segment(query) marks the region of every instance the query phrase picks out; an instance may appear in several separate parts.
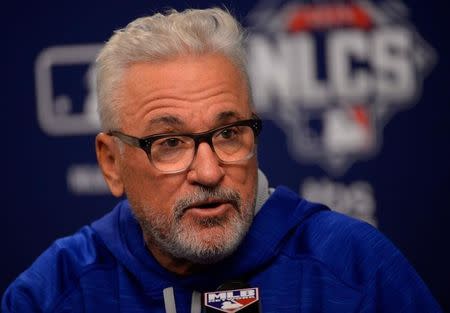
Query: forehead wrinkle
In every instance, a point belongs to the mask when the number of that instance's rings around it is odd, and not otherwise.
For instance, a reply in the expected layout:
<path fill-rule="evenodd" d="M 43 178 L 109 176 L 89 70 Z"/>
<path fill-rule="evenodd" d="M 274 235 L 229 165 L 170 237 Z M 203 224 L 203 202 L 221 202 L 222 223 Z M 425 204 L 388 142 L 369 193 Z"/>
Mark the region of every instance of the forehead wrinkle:
<path fill-rule="evenodd" d="M 238 97 L 235 92 L 235 88 L 224 82 L 218 84 L 217 82 L 212 82 L 205 86 L 200 85 L 193 82 L 190 84 L 188 84 L 190 88 L 185 88 L 188 86 L 182 86 L 186 89 L 183 93 L 187 95 L 194 101 L 205 99 L 212 98 L 223 95 L 224 96 L 234 98 L 236 101 Z"/>
<path fill-rule="evenodd" d="M 156 86 L 154 90 L 148 92 L 143 99 L 144 103 L 155 101 L 173 100 L 188 101 L 188 102 L 206 100 L 220 96 L 222 96 L 233 101 L 237 101 L 239 97 L 234 88 L 225 82 L 219 83 L 215 82 L 211 82 L 207 85 L 199 85 L 194 79 L 193 81 L 166 87 Z"/>

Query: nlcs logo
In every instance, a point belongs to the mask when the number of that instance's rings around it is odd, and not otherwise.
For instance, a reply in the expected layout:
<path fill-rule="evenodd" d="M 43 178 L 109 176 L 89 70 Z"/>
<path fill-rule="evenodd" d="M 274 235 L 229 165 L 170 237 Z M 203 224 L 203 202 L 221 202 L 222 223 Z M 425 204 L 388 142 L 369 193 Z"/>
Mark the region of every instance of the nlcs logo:
<path fill-rule="evenodd" d="M 274 119 L 287 135 L 292 156 L 298 160 L 319 164 L 334 175 L 342 175 L 355 160 L 371 158 L 381 146 L 383 127 L 394 114 L 413 105 L 420 95 L 424 78 L 434 64 L 436 58 L 433 50 L 418 34 L 407 19 L 408 9 L 399 1 L 387 0 L 383 1 L 332 1 L 328 2 L 322 1 L 293 1 L 283 4 L 264 2 L 249 15 L 249 21 L 254 31 L 250 37 L 248 45 L 250 79 L 252 83 L 254 100 L 257 110 L 268 118 Z"/>

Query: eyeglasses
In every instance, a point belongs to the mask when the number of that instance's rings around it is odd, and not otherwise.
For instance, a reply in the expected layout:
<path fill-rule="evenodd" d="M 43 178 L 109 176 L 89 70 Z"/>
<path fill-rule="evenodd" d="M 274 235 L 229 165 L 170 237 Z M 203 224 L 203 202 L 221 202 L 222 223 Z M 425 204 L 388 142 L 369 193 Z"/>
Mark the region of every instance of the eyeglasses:
<path fill-rule="evenodd" d="M 249 159 L 254 156 L 256 151 L 257 139 L 262 127 L 262 121 L 254 114 L 252 119 L 242 120 L 201 133 L 163 134 L 158 134 L 145 137 L 139 138 L 125 134 L 119 131 L 109 131 L 107 134 L 118 138 L 126 144 L 143 149 L 146 153 L 148 158 L 155 168 L 164 173 L 174 173 L 181 172 L 188 169 L 195 157 L 199 144 L 203 142 L 208 143 L 222 164 L 231 164 L 241 162 Z"/>

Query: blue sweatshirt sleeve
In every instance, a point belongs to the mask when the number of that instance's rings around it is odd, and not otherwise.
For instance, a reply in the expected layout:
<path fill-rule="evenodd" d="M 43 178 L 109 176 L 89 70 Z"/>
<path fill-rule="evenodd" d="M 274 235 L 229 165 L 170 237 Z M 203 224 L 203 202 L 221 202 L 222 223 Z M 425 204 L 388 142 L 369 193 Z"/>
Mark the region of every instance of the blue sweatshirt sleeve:
<path fill-rule="evenodd" d="M 327 211 L 317 214 L 307 222 L 302 229 L 302 242 L 308 252 L 325 264 L 338 278 L 360 290 L 363 296 L 357 312 L 368 313 L 382 312 L 425 313 L 438 313 L 442 311 L 426 285 L 415 270 L 401 252 L 390 240 L 374 227 L 366 223 L 335 212 Z"/>
<path fill-rule="evenodd" d="M 442 311 L 426 285 L 415 270 L 403 255 L 391 242 L 378 232 L 375 232 L 378 239 L 376 243 L 379 247 L 378 252 L 379 264 L 372 278 L 366 285 L 364 297 L 360 312 L 365 313 L 385 312 L 430 313 L 440 313 Z"/>
<path fill-rule="evenodd" d="M 16 280 L 9 286 L 3 296 L 1 306 L 1 312 L 10 313 L 35 312 L 78 312 L 73 308 L 69 311 L 64 308 L 65 304 L 78 302 L 77 299 L 80 293 L 79 287 L 80 279 L 84 273 L 94 266 L 98 258 L 98 254 L 93 244 L 92 235 L 92 231 L 89 227 L 85 227 L 72 236 L 60 239 L 56 241 L 43 253 L 36 260 L 28 269 L 18 276 Z"/>
<path fill-rule="evenodd" d="M 20 285 L 22 284 L 17 280 L 8 288 L 3 297 L 1 307 L 1 312 L 7 313 L 26 312 L 35 313 L 42 312 L 37 305 L 33 304 L 31 299 L 26 293 L 26 289 L 23 289 Z"/>

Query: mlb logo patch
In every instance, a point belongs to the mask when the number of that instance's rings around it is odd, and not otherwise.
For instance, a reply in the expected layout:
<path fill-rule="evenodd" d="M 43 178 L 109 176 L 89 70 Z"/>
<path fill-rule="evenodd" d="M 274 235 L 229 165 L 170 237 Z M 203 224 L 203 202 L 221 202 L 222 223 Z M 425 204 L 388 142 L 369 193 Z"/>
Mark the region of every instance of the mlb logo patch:
<path fill-rule="evenodd" d="M 258 302 L 259 298 L 259 292 L 258 288 L 244 288 L 246 289 L 226 290 L 222 291 L 208 292 L 204 294 L 204 304 L 206 308 L 214 309 L 214 311 L 231 313 L 239 311 L 249 306 L 254 303 Z"/>

